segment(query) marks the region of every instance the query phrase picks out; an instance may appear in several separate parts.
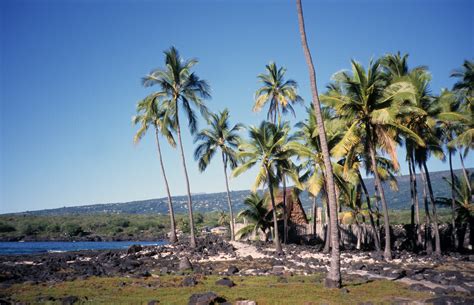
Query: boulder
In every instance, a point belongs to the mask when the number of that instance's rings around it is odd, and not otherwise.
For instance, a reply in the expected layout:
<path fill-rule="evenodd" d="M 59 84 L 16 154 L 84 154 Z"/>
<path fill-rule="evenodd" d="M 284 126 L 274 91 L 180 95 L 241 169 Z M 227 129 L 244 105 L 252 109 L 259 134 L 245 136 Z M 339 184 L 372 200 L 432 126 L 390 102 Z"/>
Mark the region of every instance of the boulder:
<path fill-rule="evenodd" d="M 228 278 L 225 277 L 215 282 L 216 285 L 220 285 L 225 286 L 230 288 L 231 287 L 235 286 L 235 283 L 231 280 Z"/>
<path fill-rule="evenodd" d="M 178 270 L 180 271 L 193 270 L 193 267 L 191 263 L 187 257 L 184 257 L 180 259 L 179 264 Z"/>
<path fill-rule="evenodd" d="M 193 277 L 185 277 L 182 282 L 181 285 L 185 287 L 193 287 L 197 285 L 198 284 L 197 280 Z"/>
<path fill-rule="evenodd" d="M 231 275 L 235 274 L 239 272 L 239 269 L 235 266 L 229 266 L 228 271 L 227 269 L 227 274 Z"/>
<path fill-rule="evenodd" d="M 80 299 L 76 296 L 69 296 L 65 297 L 61 299 L 61 303 L 64 305 L 69 305 L 77 303 L 79 300 Z"/>
<path fill-rule="evenodd" d="M 133 254 L 138 252 L 142 250 L 143 249 L 141 245 L 131 245 L 127 250 L 127 254 Z"/>
<path fill-rule="evenodd" d="M 205 305 L 220 304 L 226 302 L 226 300 L 213 292 L 205 292 L 207 293 L 203 293 L 195 294 L 191 295 L 189 299 L 188 305 Z"/>

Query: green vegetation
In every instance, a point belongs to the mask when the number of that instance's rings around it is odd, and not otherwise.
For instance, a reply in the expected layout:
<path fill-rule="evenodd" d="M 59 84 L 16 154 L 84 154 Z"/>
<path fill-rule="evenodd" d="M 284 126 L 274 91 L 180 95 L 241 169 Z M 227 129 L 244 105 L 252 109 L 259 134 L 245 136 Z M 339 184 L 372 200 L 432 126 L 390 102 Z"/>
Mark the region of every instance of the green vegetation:
<path fill-rule="evenodd" d="M 426 292 L 417 292 L 409 290 L 407 286 L 393 281 L 379 280 L 367 282 L 354 279 L 346 279 L 344 287 L 348 289 L 348 293 L 333 289 L 329 290 L 324 288 L 321 282 L 323 275 L 299 276 L 287 277 L 288 283 L 280 283 L 276 276 L 266 276 L 230 277 L 237 285 L 231 288 L 215 285 L 215 281 L 220 278 L 216 276 L 196 276 L 199 283 L 196 287 L 181 287 L 183 277 L 169 276 L 152 277 L 143 279 L 119 278 L 92 278 L 52 284 L 18 284 L 4 290 L 7 295 L 11 295 L 15 300 L 34 304 L 41 297 L 52 297 L 60 299 L 66 296 L 76 296 L 93 303 L 108 304 L 128 303 L 145 304 L 152 300 L 159 300 L 161 304 L 186 304 L 192 294 L 211 291 L 232 302 L 241 299 L 255 300 L 259 305 L 272 304 L 355 304 L 370 302 L 376 304 L 390 304 L 397 301 L 404 302 L 413 302 L 425 300 L 432 296 Z"/>
<path fill-rule="evenodd" d="M 164 215 L 142 215 L 122 214 L 118 215 L 104 214 L 99 214 L 95 215 L 44 216 L 8 215 L 4 215 L 0 216 L 0 240 L 18 240 L 24 238 L 27 240 L 85 240 L 89 239 L 93 240 L 99 237 L 104 240 L 153 240 L 165 238 L 170 229 L 170 220 L 168 216 Z M 211 227 L 217 226 L 220 217 L 218 212 L 204 214 L 199 213 L 195 214 L 196 226 L 198 230 L 206 226 Z M 187 217 L 183 214 L 176 215 L 177 223 L 177 228 L 185 233 L 189 232 L 189 223 Z"/>

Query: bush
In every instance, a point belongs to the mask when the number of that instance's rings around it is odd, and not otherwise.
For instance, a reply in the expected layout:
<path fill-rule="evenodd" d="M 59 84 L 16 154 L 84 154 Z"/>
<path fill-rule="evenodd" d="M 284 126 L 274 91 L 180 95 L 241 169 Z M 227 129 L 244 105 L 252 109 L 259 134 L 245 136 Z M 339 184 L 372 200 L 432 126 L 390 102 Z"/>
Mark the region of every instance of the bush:
<path fill-rule="evenodd" d="M 5 233 L 17 231 L 15 230 L 17 229 L 13 226 L 9 224 L 4 223 L 0 223 L 0 233 Z"/>
<path fill-rule="evenodd" d="M 73 223 L 68 223 L 64 226 L 63 231 L 65 235 L 72 237 L 78 236 L 83 234 L 84 232 L 81 226 L 77 224 Z"/>

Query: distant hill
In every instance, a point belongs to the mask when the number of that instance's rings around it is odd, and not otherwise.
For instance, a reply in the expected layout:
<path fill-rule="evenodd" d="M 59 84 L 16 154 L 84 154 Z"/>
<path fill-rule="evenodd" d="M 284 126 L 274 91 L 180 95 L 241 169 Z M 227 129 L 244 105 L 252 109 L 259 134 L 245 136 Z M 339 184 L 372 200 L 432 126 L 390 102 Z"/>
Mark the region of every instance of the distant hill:
<path fill-rule="evenodd" d="M 123 213 L 132 214 L 164 214 L 168 213 L 167 198 L 152 199 L 120 203 L 115 203 L 99 204 L 71 207 L 67 207 L 34 211 L 30 211 L 14 214 L 43 215 L 69 215 L 105 213 L 119 214 Z M 227 210 L 227 205 L 226 192 L 220 193 L 203 193 L 193 194 L 193 207 L 194 211 L 203 213 L 222 210 Z M 399 189 L 398 191 L 392 191 L 387 184 L 384 186 L 388 203 L 390 209 L 408 209 L 410 206 L 410 194 L 409 175 L 397 177 Z M 430 173 L 435 196 L 439 196 L 450 197 L 450 190 L 449 186 L 443 177 L 450 177 L 449 170 Z M 235 211 L 239 211 L 243 209 L 243 202 L 250 190 L 232 191 L 232 198 Z M 176 213 L 187 213 L 187 196 L 176 196 L 172 198 L 174 207 Z M 305 209 L 309 209 L 311 205 L 311 200 L 306 192 L 301 195 L 301 200 Z M 369 192 L 373 193 L 374 189 L 374 183 L 373 178 L 365 179 Z M 417 177 L 419 195 L 421 200 L 422 184 L 421 177 Z M 454 174 L 461 175 L 461 170 L 456 170 Z M 318 199 L 318 204 L 321 204 Z"/>

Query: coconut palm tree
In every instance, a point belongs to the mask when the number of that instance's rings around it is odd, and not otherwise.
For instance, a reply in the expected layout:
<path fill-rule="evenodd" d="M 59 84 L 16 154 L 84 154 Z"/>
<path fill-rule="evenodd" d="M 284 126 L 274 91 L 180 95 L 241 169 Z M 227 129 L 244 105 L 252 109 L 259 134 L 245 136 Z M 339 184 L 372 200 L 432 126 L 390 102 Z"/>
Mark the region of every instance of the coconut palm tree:
<path fill-rule="evenodd" d="M 259 112 L 269 102 L 267 117 L 272 123 L 281 122 L 281 115 L 290 112 L 295 115 L 294 109 L 292 104 L 298 103 L 302 103 L 303 99 L 298 95 L 297 90 L 298 87 L 296 81 L 291 79 L 285 80 L 284 76 L 286 72 L 286 68 L 282 67 L 278 68 L 276 63 L 272 62 L 266 66 L 266 70 L 267 74 L 260 74 L 257 76 L 262 85 L 255 93 L 255 103 L 252 111 Z M 286 206 L 286 177 L 282 168 L 281 171 L 281 176 L 283 183 L 283 203 L 284 233 L 283 240 L 285 244 L 287 242 L 288 228 L 288 218 Z"/>
<path fill-rule="evenodd" d="M 271 228 L 272 224 L 272 214 L 268 211 L 267 207 L 266 198 L 259 195 L 259 194 L 255 192 L 247 196 L 244 201 L 245 209 L 240 212 L 237 216 L 237 218 L 242 219 L 242 218 L 249 222 L 249 224 L 239 230 L 236 234 L 240 237 L 247 236 L 254 233 L 258 236 L 258 230 L 262 231 L 265 237 L 265 242 L 267 239 L 267 231 Z"/>
<path fill-rule="evenodd" d="M 442 142 L 445 144 L 448 154 L 451 181 L 454 181 L 455 177 L 452 161 L 452 157 L 456 151 L 456 147 L 448 144 L 455 139 L 458 133 L 461 133 L 465 125 L 462 120 L 458 120 L 459 115 L 458 111 L 459 107 L 459 100 L 453 92 L 443 89 L 437 99 L 437 103 L 440 108 L 440 112 L 437 116 L 437 128 L 441 135 Z M 456 231 L 456 211 L 455 213 L 456 205 L 456 197 L 455 184 L 451 182 L 451 205 L 452 215 L 451 219 L 452 231 L 452 237 L 454 242 L 454 246 L 457 247 L 458 241 Z"/>
<path fill-rule="evenodd" d="M 431 155 L 444 160 L 445 157 L 442 148 L 441 136 L 437 128 L 437 117 L 441 109 L 435 97 L 430 94 L 429 90 L 430 74 L 425 70 L 412 70 L 408 76 L 410 83 L 415 87 L 415 97 L 412 102 L 418 111 L 413 111 L 408 115 L 404 116 L 401 120 L 408 128 L 424 139 L 425 145 L 420 145 L 408 138 L 404 141 L 414 152 L 408 151 L 414 155 L 413 162 L 419 165 L 422 180 L 427 224 L 427 251 L 431 251 L 429 245 L 431 237 L 429 231 L 431 220 L 433 223 L 433 228 L 435 235 L 435 251 L 437 255 L 441 255 L 441 245 L 438 224 L 438 217 L 429 172 L 426 163 Z M 429 209 L 426 205 L 427 197 L 431 203 L 432 218 L 429 213 Z"/>
<path fill-rule="evenodd" d="M 277 121 L 281 121 L 281 115 L 290 112 L 294 115 L 295 114 L 292 104 L 298 103 L 304 100 L 298 95 L 297 90 L 298 87 L 297 82 L 291 79 L 287 80 L 283 79 L 287 69 L 283 67 L 278 68 L 276 63 L 272 62 L 265 66 L 267 74 L 262 73 L 257 76 L 262 85 L 255 93 L 255 103 L 253 107 L 253 112 L 259 112 L 269 102 L 269 106 L 266 118 L 275 124 Z"/>
<path fill-rule="evenodd" d="M 468 151 L 474 149 L 474 61 L 465 60 L 461 69 L 454 71 L 450 76 L 460 79 L 453 85 L 453 90 L 458 97 L 460 104 L 459 110 L 464 116 L 465 126 L 462 131 L 458 134 L 457 138 L 453 139 L 450 143 L 451 146 L 455 146 L 459 148 L 463 148 L 464 152 L 459 149 L 459 155 L 465 180 L 468 188 L 471 188 L 468 175 L 464 163 L 464 157 L 467 155 Z"/>
<path fill-rule="evenodd" d="M 337 203 L 334 179 L 328 146 L 323 118 L 321 114 L 321 110 L 317 87 L 315 70 L 310 51 L 308 45 L 306 35 L 303 11 L 301 0 L 296 0 L 298 20 L 300 36 L 307 65 L 308 65 L 311 88 L 312 96 L 320 138 L 323 157 L 325 168 L 324 167 L 328 196 L 328 203 L 330 210 L 331 219 L 330 223 L 331 231 L 331 240 L 332 248 L 330 268 L 328 275 L 325 280 L 325 287 L 341 288 L 340 260 L 339 239 L 339 233 L 337 219 Z"/>
<path fill-rule="evenodd" d="M 337 155 L 342 155 L 346 153 L 357 143 L 363 143 L 367 154 L 370 158 L 370 170 L 374 176 L 377 189 L 382 203 L 385 226 L 385 243 L 384 256 L 386 260 L 391 260 L 391 247 L 388 208 L 380 176 L 377 170 L 377 152 L 378 148 L 390 155 L 395 171 L 399 168 L 396 151 L 395 137 L 401 132 L 423 145 L 422 139 L 409 129 L 399 123 L 398 116 L 401 112 L 411 110 L 410 105 L 401 105 L 414 97 L 414 90 L 410 83 L 401 81 L 390 84 L 383 72 L 379 61 L 371 61 L 367 70 L 358 62 L 352 60 L 352 73 L 344 71 L 337 73 L 333 76 L 335 82 L 326 95 L 321 96 L 322 102 L 332 107 L 340 117 L 351 124 L 335 150 Z"/>
<path fill-rule="evenodd" d="M 161 92 L 157 92 L 148 96 L 137 104 L 137 115 L 132 118 L 132 122 L 136 125 L 141 125 L 134 137 L 134 142 L 137 143 L 141 140 L 151 126 L 153 126 L 155 130 L 155 136 L 157 147 L 159 160 L 168 200 L 168 205 L 170 217 L 170 234 L 169 239 L 170 243 L 174 243 L 177 241 L 176 230 L 176 223 L 173 208 L 172 199 L 167 178 L 162 156 L 159 138 L 160 134 L 165 137 L 169 144 L 174 148 L 176 145 L 172 132 L 174 128 L 164 117 L 165 111 L 159 107 L 160 98 L 164 98 L 166 95 Z"/>
<path fill-rule="evenodd" d="M 277 220 L 277 214 L 274 189 L 279 184 L 278 169 L 284 163 L 288 162 L 293 153 L 286 145 L 289 131 L 288 123 L 285 123 L 276 125 L 269 122 L 264 121 L 257 127 L 253 126 L 249 127 L 249 140 L 240 144 L 238 157 L 243 160 L 239 166 L 235 168 L 232 174 L 235 177 L 245 172 L 256 165 L 258 166 L 258 173 L 251 191 L 255 191 L 259 186 L 264 184 L 268 187 L 271 203 L 273 216 L 274 232 L 273 239 L 277 254 L 283 253 L 279 236 Z M 285 168 L 290 167 L 288 163 Z"/>
<path fill-rule="evenodd" d="M 223 111 L 217 114 L 211 113 L 208 119 L 209 128 L 201 131 L 195 136 L 195 142 L 199 141 L 198 145 L 194 153 L 195 160 L 198 161 L 199 170 L 202 172 L 206 169 L 216 152 L 220 150 L 222 159 L 227 195 L 230 220 L 231 240 L 235 240 L 234 223 L 234 219 L 230 192 L 229 187 L 227 171 L 228 165 L 232 170 L 237 166 L 236 151 L 240 138 L 237 132 L 244 126 L 241 124 L 237 124 L 231 127 L 229 121 L 229 113 L 227 109 L 224 109 Z"/>
<path fill-rule="evenodd" d="M 322 153 L 320 137 L 313 104 L 307 110 L 307 119 L 296 124 L 297 130 L 294 136 L 295 141 L 289 144 L 299 158 L 304 160 L 304 167 L 308 170 L 304 175 L 308 177 L 305 182 L 305 187 L 312 196 L 322 195 L 323 202 L 328 203 L 325 183 L 326 181 L 324 167 L 324 159 Z M 330 149 L 340 140 L 341 132 L 344 126 L 342 121 L 336 118 L 329 108 L 322 108 L 322 114 L 326 129 L 329 149 Z M 324 252 L 329 252 L 331 243 L 330 235 L 331 228 L 328 222 Z M 329 220 L 329 212 L 326 206 L 326 216 Z M 333 167 L 338 165 L 333 163 Z"/>
<path fill-rule="evenodd" d="M 417 187 L 415 162 L 414 157 L 414 151 L 416 144 L 409 138 L 405 140 L 406 155 L 406 159 L 408 163 L 410 179 L 410 188 L 412 204 L 411 205 L 411 223 L 414 228 L 413 233 L 414 246 L 417 244 L 421 244 L 421 232 L 420 228 L 419 205 Z M 395 53 L 397 54 L 387 54 L 380 60 L 385 69 L 388 77 L 391 82 L 403 80 L 409 81 L 413 80 L 411 76 L 426 72 L 428 67 L 422 66 L 418 66 L 410 70 L 408 66 L 408 53 L 402 56 L 400 52 Z M 400 119 L 407 125 L 412 120 L 410 112 L 406 117 Z M 425 95 L 426 91 L 422 91 L 419 95 L 422 99 Z M 423 89 L 422 85 L 420 88 Z"/>
<path fill-rule="evenodd" d="M 468 173 L 470 187 L 468 187 L 466 180 L 455 176 L 453 180 L 444 179 L 454 188 L 455 192 L 455 200 L 456 222 L 459 228 L 457 232 L 459 243 L 457 248 L 462 249 L 465 232 L 465 230 L 469 225 L 471 237 L 470 240 L 472 244 L 472 238 L 474 230 L 474 206 L 472 200 L 474 194 L 471 190 L 474 182 L 474 175 Z M 450 199 L 441 197 L 437 197 L 437 202 L 444 204 L 450 204 Z"/>
<path fill-rule="evenodd" d="M 200 78 L 191 70 L 198 62 L 196 59 L 184 60 L 180 55 L 176 48 L 172 47 L 164 52 L 165 56 L 165 67 L 156 69 L 152 71 L 143 78 L 143 85 L 146 87 L 157 85 L 166 96 L 166 99 L 163 104 L 166 110 L 165 115 L 166 120 L 170 120 L 175 128 L 180 150 L 182 163 L 186 185 L 188 201 L 188 209 L 190 228 L 190 246 L 195 249 L 196 245 L 195 230 L 193 216 L 191 191 L 182 140 L 180 121 L 180 108 L 184 109 L 184 113 L 187 117 L 190 130 L 193 135 L 197 129 L 197 118 L 193 108 L 197 108 L 203 116 L 207 117 L 208 110 L 203 101 L 205 99 L 210 98 L 210 89 L 208 83 Z"/>

